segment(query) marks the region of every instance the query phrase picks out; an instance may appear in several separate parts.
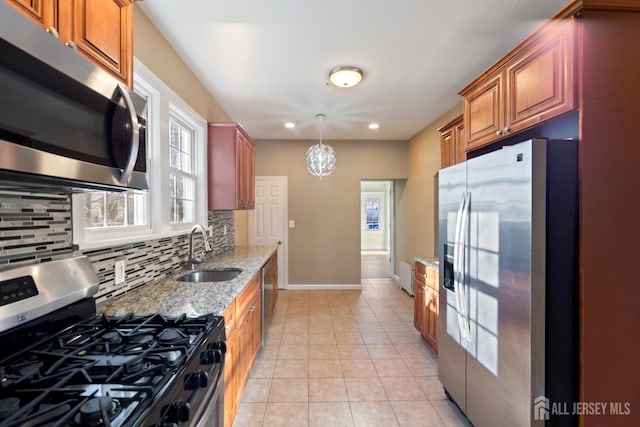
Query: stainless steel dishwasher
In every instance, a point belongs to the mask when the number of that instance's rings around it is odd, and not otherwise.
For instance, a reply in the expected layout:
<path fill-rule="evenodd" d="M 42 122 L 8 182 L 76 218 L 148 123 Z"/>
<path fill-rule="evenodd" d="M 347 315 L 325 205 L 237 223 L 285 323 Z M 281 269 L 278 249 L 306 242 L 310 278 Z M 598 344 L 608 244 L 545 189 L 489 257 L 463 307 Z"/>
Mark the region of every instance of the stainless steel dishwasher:
<path fill-rule="evenodd" d="M 265 264 L 261 270 L 262 286 L 262 300 L 263 304 L 262 311 L 262 345 L 265 346 L 265 339 L 269 329 L 273 312 L 274 288 L 278 285 L 274 281 L 274 271 L 277 267 L 274 261 L 274 257 L 271 257 Z"/>

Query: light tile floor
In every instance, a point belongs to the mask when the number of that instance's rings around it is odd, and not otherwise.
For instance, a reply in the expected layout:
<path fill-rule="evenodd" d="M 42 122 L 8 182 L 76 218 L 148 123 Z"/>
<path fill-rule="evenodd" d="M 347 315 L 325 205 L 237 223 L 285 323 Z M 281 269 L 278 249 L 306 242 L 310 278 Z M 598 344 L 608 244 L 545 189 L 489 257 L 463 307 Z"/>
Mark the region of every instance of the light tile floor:
<path fill-rule="evenodd" d="M 437 376 L 437 356 L 422 340 L 413 326 L 413 300 L 391 279 L 362 279 L 363 290 L 332 291 L 280 291 L 278 304 L 266 342 L 255 363 L 240 403 L 234 426 L 293 426 L 361 426 L 365 427 L 416 426 L 466 426 L 470 425 L 454 404 L 447 400 Z"/>

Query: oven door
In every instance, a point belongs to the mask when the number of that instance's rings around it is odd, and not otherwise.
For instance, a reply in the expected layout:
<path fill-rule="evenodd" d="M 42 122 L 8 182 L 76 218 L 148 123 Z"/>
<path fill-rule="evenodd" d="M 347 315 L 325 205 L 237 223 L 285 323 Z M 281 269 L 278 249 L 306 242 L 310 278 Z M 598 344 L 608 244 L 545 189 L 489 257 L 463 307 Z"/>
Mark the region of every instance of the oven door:
<path fill-rule="evenodd" d="M 219 427 L 224 425 L 224 373 L 223 364 L 220 364 L 220 370 L 217 376 L 217 380 L 212 384 L 208 390 L 208 394 L 199 405 L 205 410 L 200 415 L 196 414 L 193 425 L 197 427 Z"/>

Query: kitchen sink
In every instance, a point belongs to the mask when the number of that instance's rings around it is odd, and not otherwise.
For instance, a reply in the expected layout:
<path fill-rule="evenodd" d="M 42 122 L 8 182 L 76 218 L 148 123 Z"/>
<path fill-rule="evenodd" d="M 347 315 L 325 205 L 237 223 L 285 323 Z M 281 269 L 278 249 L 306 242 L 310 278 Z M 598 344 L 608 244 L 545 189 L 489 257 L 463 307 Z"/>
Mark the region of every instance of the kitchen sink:
<path fill-rule="evenodd" d="M 242 269 L 236 268 L 222 268 L 220 269 L 203 269 L 191 271 L 180 276 L 175 280 L 186 282 L 220 282 L 232 280 L 242 272 Z"/>

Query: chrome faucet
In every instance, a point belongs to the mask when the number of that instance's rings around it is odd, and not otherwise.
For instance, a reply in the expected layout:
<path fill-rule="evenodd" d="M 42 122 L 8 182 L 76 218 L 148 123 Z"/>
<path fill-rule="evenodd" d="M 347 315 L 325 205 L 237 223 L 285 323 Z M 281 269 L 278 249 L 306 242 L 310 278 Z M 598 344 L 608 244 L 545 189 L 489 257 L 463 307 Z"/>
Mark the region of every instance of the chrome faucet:
<path fill-rule="evenodd" d="M 195 231 L 199 230 L 201 232 L 204 243 L 203 256 L 212 251 L 212 249 L 208 242 L 206 232 L 203 226 L 199 224 L 195 224 L 192 228 L 190 232 L 189 241 L 189 248 L 188 259 L 186 265 L 187 269 L 194 269 L 196 265 L 202 262 L 203 259 L 195 258 L 193 254 L 193 240 Z"/>

